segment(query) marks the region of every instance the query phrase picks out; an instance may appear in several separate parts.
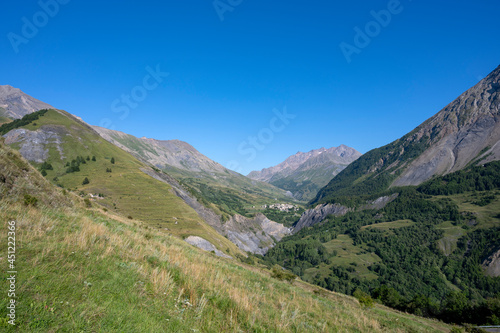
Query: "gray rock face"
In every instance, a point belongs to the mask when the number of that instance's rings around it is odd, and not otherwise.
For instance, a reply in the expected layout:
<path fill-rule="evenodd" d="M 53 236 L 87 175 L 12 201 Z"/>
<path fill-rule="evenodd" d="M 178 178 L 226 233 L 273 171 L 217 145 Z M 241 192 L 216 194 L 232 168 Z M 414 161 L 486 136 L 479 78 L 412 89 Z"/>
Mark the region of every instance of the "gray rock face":
<path fill-rule="evenodd" d="M 353 209 L 337 204 L 319 204 L 314 209 L 310 209 L 304 212 L 299 220 L 294 227 L 293 233 L 296 233 L 302 229 L 306 227 L 310 227 L 317 224 L 321 222 L 329 215 L 340 216 L 344 215 L 350 211 L 353 211 Z M 398 197 L 399 193 L 395 193 L 389 196 L 383 196 L 376 199 L 360 207 L 359 210 L 372 209 L 378 210 L 383 208 L 389 203 L 393 201 Z"/>
<path fill-rule="evenodd" d="M 362 209 L 373 209 L 378 210 L 383 208 L 389 203 L 395 200 L 399 195 L 399 193 L 395 193 L 389 196 L 382 196 L 362 207 Z"/>
<path fill-rule="evenodd" d="M 196 236 L 190 236 L 185 239 L 186 242 L 203 250 L 209 252 L 214 252 L 217 256 L 227 258 L 232 258 L 232 257 L 218 250 L 213 244 L 206 240 L 200 237 Z"/>
<path fill-rule="evenodd" d="M 162 169 L 169 167 L 174 167 L 183 170 L 193 172 L 221 173 L 232 172 L 202 154 L 189 144 L 185 142 L 177 140 L 158 140 L 146 138 L 137 138 L 131 135 L 121 132 L 96 126 L 92 126 L 103 138 L 138 157 Z"/>
<path fill-rule="evenodd" d="M 309 227 L 319 223 L 325 219 L 329 215 L 342 216 L 353 209 L 337 204 L 321 204 L 312 209 L 308 210 L 303 213 L 300 219 L 296 224 L 293 230 L 293 233 L 296 233 L 305 227 Z"/>
<path fill-rule="evenodd" d="M 500 249 L 494 253 L 486 259 L 483 261 L 482 266 L 485 271 L 485 274 L 492 277 L 496 277 L 500 276 Z"/>
<path fill-rule="evenodd" d="M 39 130 L 31 131 L 24 129 L 16 129 L 11 131 L 4 135 L 6 144 L 10 145 L 16 143 L 20 144 L 20 148 L 19 151 L 24 158 L 30 161 L 38 163 L 42 163 L 47 160 L 49 151 L 47 147 L 50 144 L 54 144 L 61 154 L 61 159 L 65 158 L 61 147 L 62 142 L 60 130 L 54 126 L 43 126 Z"/>
<path fill-rule="evenodd" d="M 230 220 L 225 222 L 223 226 L 224 234 L 235 244 L 241 249 L 252 253 L 264 255 L 271 248 L 275 245 L 275 240 L 279 241 L 285 236 L 291 234 L 291 230 L 283 226 L 283 225 L 270 220 L 262 214 L 258 214 L 252 219 L 238 215 L 233 216 Z"/>
<path fill-rule="evenodd" d="M 429 137 L 431 141 L 431 146 L 405 168 L 404 172 L 394 181 L 393 186 L 417 185 L 435 175 L 442 175 L 462 169 L 482 152 L 487 149 L 478 162 L 483 163 L 500 159 L 500 66 L 484 79 L 464 93 L 434 116 L 425 122 L 415 130 L 414 138 Z"/>
<path fill-rule="evenodd" d="M 194 209 L 205 222 L 216 230 L 220 234 L 226 237 L 243 251 L 263 255 L 279 241 L 285 236 L 291 234 L 291 230 L 278 223 L 270 220 L 262 214 L 258 214 L 253 218 L 248 218 L 237 214 L 233 216 L 227 221 L 223 222 L 220 216 L 215 213 L 201 204 L 193 197 L 173 178 L 164 173 L 159 173 L 151 169 L 140 169 L 145 173 L 156 179 L 167 183 L 172 187 L 172 191 Z"/>
<path fill-rule="evenodd" d="M 13 119 L 19 119 L 26 115 L 42 109 L 53 109 L 53 107 L 48 104 L 38 100 L 22 92 L 21 90 L 8 85 L 0 85 L 0 116 L 4 116 Z"/>

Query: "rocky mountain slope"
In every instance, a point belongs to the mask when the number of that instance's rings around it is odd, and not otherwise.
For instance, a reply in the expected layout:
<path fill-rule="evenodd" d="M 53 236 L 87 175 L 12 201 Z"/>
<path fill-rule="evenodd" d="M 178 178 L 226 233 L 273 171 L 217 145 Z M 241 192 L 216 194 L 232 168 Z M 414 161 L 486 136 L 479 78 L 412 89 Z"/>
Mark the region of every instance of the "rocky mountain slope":
<path fill-rule="evenodd" d="M 234 244 L 244 251 L 263 254 L 285 235 L 290 233 L 289 229 L 258 214 L 253 213 L 245 216 L 233 212 L 227 213 L 210 201 L 203 202 L 204 198 L 192 184 L 198 181 L 207 193 L 218 194 L 214 198 L 229 211 L 232 203 L 238 207 L 249 206 L 257 202 L 268 203 L 285 196 L 284 192 L 266 183 L 256 182 L 226 169 L 201 154 L 188 144 L 177 140 L 159 141 L 148 139 L 138 139 L 120 132 L 120 138 L 128 138 L 135 150 L 130 149 L 116 141 L 111 143 L 103 139 L 99 133 L 79 118 L 64 111 L 52 109 L 44 113 L 37 112 L 39 119 L 12 128 L 3 136 L 7 144 L 16 149 L 28 160 L 45 173 L 47 178 L 59 186 L 99 197 L 93 200 L 102 207 L 133 217 L 182 237 L 193 236 L 202 237 L 221 250 L 231 254 L 242 254 Z M 186 177 L 172 177 L 149 164 L 148 156 L 157 156 L 161 154 L 163 163 L 171 163 L 169 174 Z M 11 105 L 9 101 L 6 106 L 11 110 L 21 106 Z M 150 160 L 160 167 L 166 167 L 157 160 Z M 22 113 L 31 114 L 31 109 L 25 109 Z M 128 151 L 134 152 L 139 159 L 134 158 Z M 228 205 L 222 199 L 234 200 Z M 89 184 L 82 183 L 85 178 L 89 179 Z M 47 162 L 51 167 L 42 167 Z M 224 187 L 225 182 L 233 187 Z M 183 185 L 177 180 L 184 180 Z"/>
<path fill-rule="evenodd" d="M 333 201 L 342 196 L 369 194 L 377 193 L 393 186 L 417 185 L 435 176 L 447 174 L 462 169 L 471 163 L 478 164 L 500 159 L 500 66 L 476 85 L 465 92 L 439 112 L 405 136 L 385 146 L 368 152 L 344 170 L 319 192 L 313 203 Z"/>
<path fill-rule="evenodd" d="M 235 174 L 235 173 L 225 168 L 202 154 L 189 144 L 179 140 L 158 140 L 146 138 L 137 138 L 131 135 L 125 133 L 96 126 L 92 126 L 103 138 L 125 150 L 130 152 L 145 160 L 159 168 L 164 169 L 173 167 L 178 169 L 192 172 L 223 173 L 229 172 Z"/>
<path fill-rule="evenodd" d="M 307 200 L 312 199 L 319 189 L 326 185 L 332 178 L 354 161 L 362 155 L 354 149 L 341 144 L 339 147 L 333 147 L 328 149 L 322 148 L 303 153 L 303 151 L 289 157 L 283 162 L 275 166 L 257 171 L 253 171 L 247 175 L 253 179 L 264 181 L 291 192 L 296 199 L 303 200 Z"/>
<path fill-rule="evenodd" d="M 34 98 L 26 94 L 19 89 L 13 87 L 9 85 L 0 85 L 0 117 L 5 117 L 11 119 L 19 119 L 27 114 L 43 109 L 49 109 L 54 108 L 48 104 Z"/>
<path fill-rule="evenodd" d="M 277 200 L 288 201 L 292 199 L 287 192 L 264 182 L 253 180 L 226 168 L 203 155 L 188 143 L 177 140 L 171 140 L 165 141 L 146 138 L 138 138 L 125 133 L 94 126 L 93 128 L 105 139 L 144 161 L 153 165 L 157 168 L 163 170 L 176 179 L 194 195 L 208 206 L 212 206 L 219 213 L 228 218 L 236 213 L 242 215 L 252 216 L 254 208 L 266 204 L 273 203 Z"/>

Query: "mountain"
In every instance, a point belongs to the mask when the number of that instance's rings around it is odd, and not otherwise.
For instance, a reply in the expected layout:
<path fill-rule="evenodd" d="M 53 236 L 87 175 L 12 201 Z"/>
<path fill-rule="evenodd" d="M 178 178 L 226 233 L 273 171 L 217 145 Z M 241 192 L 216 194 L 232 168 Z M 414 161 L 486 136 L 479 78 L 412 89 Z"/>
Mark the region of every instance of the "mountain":
<path fill-rule="evenodd" d="M 322 189 L 311 203 L 332 202 L 342 197 L 357 195 L 368 195 L 383 191 L 391 187 L 417 185 L 433 177 L 450 173 L 464 168 L 470 164 L 476 165 L 500 159 L 500 114 L 499 108 L 500 100 L 500 65 L 476 85 L 465 92 L 439 112 L 403 137 L 383 147 L 372 150 L 365 154 L 332 179 L 330 183 Z"/>
<path fill-rule="evenodd" d="M 157 228 L 167 229 L 171 233 L 183 238 L 194 236 L 203 238 L 225 253 L 243 255 L 242 251 L 263 254 L 284 236 L 290 233 L 289 228 L 270 220 L 261 213 L 261 205 L 272 203 L 279 199 L 288 200 L 284 192 L 266 183 L 254 181 L 230 171 L 199 153 L 189 144 L 174 140 L 169 142 L 135 138 L 123 133 L 110 133 L 118 137 L 128 139 L 137 150 L 131 150 L 117 142 L 111 143 L 102 138 L 100 133 L 77 117 L 61 110 L 49 109 L 33 112 L 29 109 L 21 111 L 27 115 L 2 126 L 0 131 L 8 145 L 16 149 L 55 184 L 90 197 L 99 206 L 145 222 Z M 169 166 L 168 174 L 151 165 L 145 156 L 152 155 L 151 151 L 161 154 L 161 161 L 172 164 L 159 164 L 158 160 L 151 160 L 161 167 Z M 8 103 L 9 110 L 14 108 Z M 84 184 L 86 178 L 90 183 Z"/>
<path fill-rule="evenodd" d="M 123 149 L 135 154 L 152 164 L 162 169 L 171 167 L 190 172 L 204 172 L 209 174 L 230 172 L 235 175 L 235 173 L 225 168 L 202 154 L 189 144 L 179 140 L 159 140 L 144 138 L 137 138 L 131 135 L 125 133 L 96 126 L 92 126 L 102 137 Z"/>
<path fill-rule="evenodd" d="M 146 138 L 138 138 L 125 133 L 94 126 L 93 128 L 105 139 L 130 153 L 140 159 L 166 172 L 175 178 L 201 201 L 214 208 L 219 213 L 227 217 L 236 213 L 247 216 L 251 216 L 255 213 L 258 206 L 273 203 L 277 200 L 284 201 L 290 201 L 291 199 L 287 192 L 261 181 L 252 180 L 240 174 L 225 168 L 202 154 L 189 144 L 178 140 L 171 140 L 165 141 Z"/>
<path fill-rule="evenodd" d="M 145 222 L 155 228 L 167 229 L 171 233 L 180 237 L 195 236 L 203 237 L 222 250 L 237 254 L 242 253 L 234 245 L 208 225 L 195 210 L 176 194 L 175 184 L 159 181 L 154 177 L 157 173 L 148 165 L 138 160 L 126 152 L 103 139 L 90 126 L 74 116 L 64 111 L 51 109 L 47 111 L 39 111 L 26 116 L 21 119 L 39 115 L 38 119 L 28 122 L 23 122 L 3 135 L 6 144 L 20 152 L 23 157 L 29 161 L 44 174 L 46 178 L 58 186 L 81 195 L 89 199 L 89 204 L 135 219 Z M 16 124 L 15 121 L 7 125 Z"/>
<path fill-rule="evenodd" d="M 296 199 L 301 200 L 310 200 L 316 195 L 317 191 L 323 187 L 336 175 L 354 161 L 362 155 L 354 149 L 341 144 L 339 147 L 333 147 L 328 149 L 322 148 L 304 153 L 300 152 L 287 158 L 284 162 L 272 167 L 263 169 L 260 171 L 253 171 L 248 174 L 248 177 L 253 179 L 267 182 L 275 186 L 291 192 Z"/>
<path fill-rule="evenodd" d="M 280 281 L 279 276 L 260 265 L 247 264 L 199 250 L 160 229 L 124 217 L 111 210 L 106 212 L 96 206 L 89 208 L 79 194 L 54 186 L 17 152 L 6 146 L 0 137 L 0 219 L 6 224 L 0 230 L 0 237 L 10 242 L 15 234 L 16 255 L 1 259 L 23 274 L 5 273 L 12 286 L 0 312 L 0 330 L 6 332 L 75 332 L 79 331 L 122 332 L 214 332 L 304 332 L 346 331 L 367 332 L 450 332 L 451 326 L 438 322 L 401 313 L 377 304 L 367 312 L 356 299 L 307 284 L 298 279 L 292 282 Z M 8 253 L 11 244 L 4 240 L 0 244 L 0 253 Z"/>
<path fill-rule="evenodd" d="M 19 119 L 28 114 L 43 109 L 52 109 L 53 107 L 48 104 L 38 100 L 24 93 L 20 90 L 9 85 L 0 85 L 0 124 L 8 121 L 4 118 L 13 119 Z"/>

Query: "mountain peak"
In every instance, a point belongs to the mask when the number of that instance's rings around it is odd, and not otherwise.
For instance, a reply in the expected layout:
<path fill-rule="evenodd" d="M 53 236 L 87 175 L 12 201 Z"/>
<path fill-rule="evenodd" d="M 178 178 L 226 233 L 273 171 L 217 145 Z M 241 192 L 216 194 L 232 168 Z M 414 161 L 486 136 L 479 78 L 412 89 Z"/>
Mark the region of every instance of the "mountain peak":
<path fill-rule="evenodd" d="M 472 163 L 481 164 L 500 159 L 500 66 L 499 66 L 474 86 L 466 91 L 429 119 L 401 138 L 383 147 L 368 152 L 338 175 L 324 188 L 319 193 L 313 203 L 331 201 L 340 196 L 346 195 L 369 194 L 383 191 L 392 186 L 418 185 L 435 176 L 440 176 L 463 169 Z"/>
<path fill-rule="evenodd" d="M 328 181 L 349 164 L 358 158 L 362 154 L 354 149 L 341 144 L 339 147 L 334 147 L 328 148 L 323 147 L 305 152 L 297 152 L 278 165 L 258 171 L 252 171 L 247 176 L 253 179 L 268 182 L 278 187 L 292 192 L 297 199 L 303 199 L 313 194 L 314 190 L 318 189 L 325 185 Z M 307 184 L 308 188 L 305 194 L 302 184 Z"/>
<path fill-rule="evenodd" d="M 19 89 L 13 87 L 9 85 L 0 85 L 0 116 L 7 117 L 13 119 L 19 119 L 26 115 L 39 110 L 44 109 L 52 109 L 54 108 L 50 105 L 34 98 L 26 94 Z"/>

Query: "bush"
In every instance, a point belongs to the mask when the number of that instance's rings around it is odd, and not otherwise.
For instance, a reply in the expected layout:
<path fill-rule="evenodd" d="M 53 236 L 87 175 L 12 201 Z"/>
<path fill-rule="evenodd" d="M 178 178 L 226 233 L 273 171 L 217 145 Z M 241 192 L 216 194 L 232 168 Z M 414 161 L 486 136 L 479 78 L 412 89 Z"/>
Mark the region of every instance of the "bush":
<path fill-rule="evenodd" d="M 284 269 L 278 265 L 274 265 L 272 268 L 271 275 L 272 277 L 277 279 L 281 281 L 284 280 L 289 281 L 287 282 L 291 283 L 295 280 L 297 276 L 294 274 Z"/>
<path fill-rule="evenodd" d="M 92 161 L 96 162 L 94 161 L 96 161 L 96 157 L 94 156 L 92 157 Z"/>
<path fill-rule="evenodd" d="M 111 163 L 114 164 L 115 164 L 115 160 L 113 156 L 111 159 Z"/>
<path fill-rule="evenodd" d="M 130 215 L 126 218 L 131 219 L 132 219 L 134 218 Z"/>
<path fill-rule="evenodd" d="M 43 177 L 47 176 L 47 174 L 46 170 L 42 170 L 41 173 L 41 174 Z"/>
<path fill-rule="evenodd" d="M 82 183 L 82 185 L 85 185 L 90 183 L 89 179 L 86 177 L 85 178 Z"/>
<path fill-rule="evenodd" d="M 371 307 L 374 305 L 374 301 L 371 296 L 367 294 L 359 289 L 356 289 L 353 294 L 354 297 L 358 300 L 361 305 L 367 307 Z"/>
<path fill-rule="evenodd" d="M 85 207 L 87 208 L 91 208 L 92 206 L 91 201 L 87 198 L 84 199 Z"/>
<path fill-rule="evenodd" d="M 39 200 L 35 197 L 28 194 L 25 194 L 24 197 L 24 204 L 27 206 L 31 205 L 32 206 L 36 206 L 38 201 Z"/>

